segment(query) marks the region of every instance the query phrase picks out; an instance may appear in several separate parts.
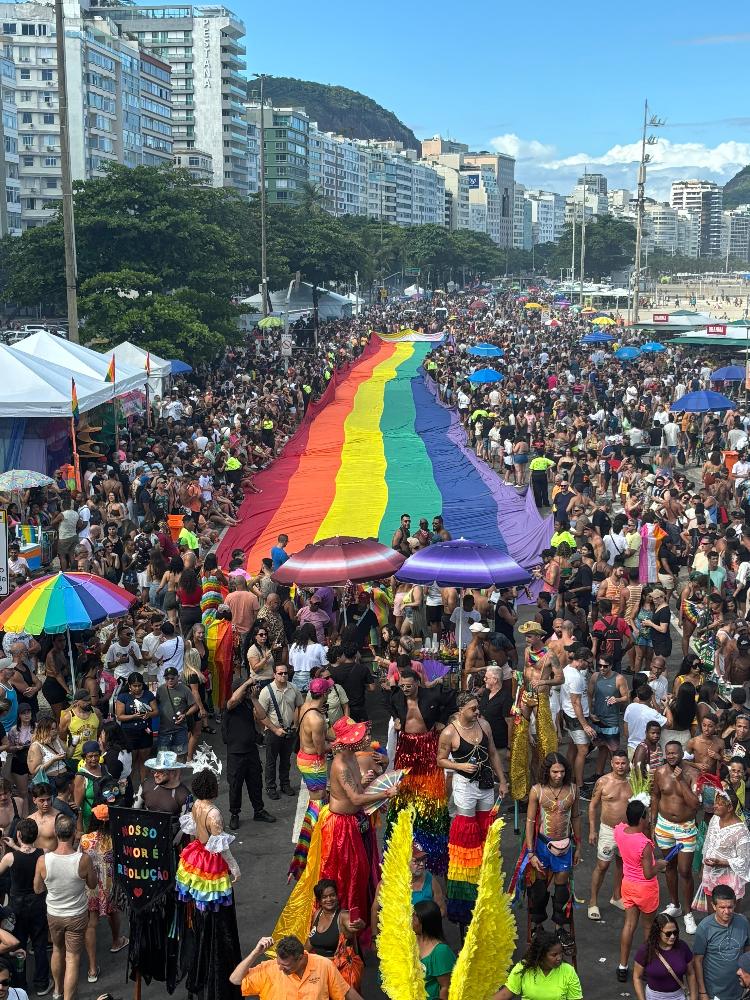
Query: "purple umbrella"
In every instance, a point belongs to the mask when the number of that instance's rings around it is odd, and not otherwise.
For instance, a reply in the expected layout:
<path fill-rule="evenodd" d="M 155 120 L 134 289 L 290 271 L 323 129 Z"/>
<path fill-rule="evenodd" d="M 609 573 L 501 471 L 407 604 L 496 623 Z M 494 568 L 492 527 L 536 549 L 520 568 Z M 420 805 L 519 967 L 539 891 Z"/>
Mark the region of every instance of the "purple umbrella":
<path fill-rule="evenodd" d="M 527 584 L 532 577 L 504 551 L 497 547 L 460 538 L 431 545 L 409 557 L 395 575 L 400 581 L 425 585 L 434 583 L 442 587 L 470 588 L 483 589 L 496 585 L 503 587 Z M 459 667 L 462 661 L 462 641 L 461 630 L 462 616 L 459 616 L 458 644 L 459 652 Z"/>
<path fill-rule="evenodd" d="M 505 586 L 522 585 L 530 582 L 531 576 L 502 549 L 482 543 L 476 543 L 462 538 L 428 546 L 409 557 L 395 575 L 400 581 L 426 585 L 434 583 L 442 587 L 470 588 L 483 589 L 494 585 Z"/>

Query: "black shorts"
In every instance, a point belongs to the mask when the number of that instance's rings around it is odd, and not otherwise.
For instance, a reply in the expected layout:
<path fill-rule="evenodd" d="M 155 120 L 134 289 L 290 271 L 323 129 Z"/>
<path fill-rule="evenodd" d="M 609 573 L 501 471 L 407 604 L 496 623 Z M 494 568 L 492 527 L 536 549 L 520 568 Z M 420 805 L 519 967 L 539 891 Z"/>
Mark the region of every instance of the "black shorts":
<path fill-rule="evenodd" d="M 123 728 L 123 742 L 125 749 L 132 751 L 146 749 L 151 749 L 153 745 L 153 735 L 142 730 L 129 732 Z"/>
<path fill-rule="evenodd" d="M 443 614 L 443 605 L 427 605 L 426 607 L 426 619 L 428 624 L 438 624 L 442 622 Z"/>

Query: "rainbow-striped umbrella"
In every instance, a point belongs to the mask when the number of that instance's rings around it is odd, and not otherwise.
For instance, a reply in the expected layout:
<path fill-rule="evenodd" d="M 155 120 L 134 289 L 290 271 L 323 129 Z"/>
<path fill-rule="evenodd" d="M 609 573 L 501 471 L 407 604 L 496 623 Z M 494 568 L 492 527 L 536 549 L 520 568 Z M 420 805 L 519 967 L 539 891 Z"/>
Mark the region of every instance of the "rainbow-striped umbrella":
<path fill-rule="evenodd" d="M 87 629 L 109 617 L 116 617 L 126 615 L 137 598 L 124 589 L 98 576 L 79 572 L 62 572 L 37 579 L 19 588 L 0 604 L 0 628 L 8 632 L 28 632 L 34 635 Z"/>

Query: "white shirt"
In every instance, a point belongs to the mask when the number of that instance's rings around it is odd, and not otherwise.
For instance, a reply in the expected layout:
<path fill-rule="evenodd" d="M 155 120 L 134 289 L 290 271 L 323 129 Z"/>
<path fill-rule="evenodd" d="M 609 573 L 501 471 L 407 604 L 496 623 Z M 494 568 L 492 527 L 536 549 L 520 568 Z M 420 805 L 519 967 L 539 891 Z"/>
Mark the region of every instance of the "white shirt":
<path fill-rule="evenodd" d="M 669 685 L 666 674 L 662 674 L 658 678 L 649 680 L 649 685 L 654 693 L 656 702 L 660 704 L 663 702 L 667 695 Z"/>
<path fill-rule="evenodd" d="M 575 717 L 575 712 L 570 695 L 580 695 L 583 715 L 587 718 L 589 714 L 589 705 L 587 689 L 587 676 L 586 671 L 582 671 L 571 665 L 567 665 L 563 670 L 564 682 L 560 689 L 560 701 L 563 712 L 570 717 Z"/>
<path fill-rule="evenodd" d="M 621 532 L 615 535 L 611 530 L 603 539 L 607 555 L 607 559 L 608 565 L 613 566 L 615 557 L 624 554 L 628 547 L 626 536 Z"/>
<path fill-rule="evenodd" d="M 463 409 L 468 407 L 470 403 L 470 397 L 465 394 L 462 390 L 458 390 L 457 397 L 458 408 Z"/>
<path fill-rule="evenodd" d="M 663 439 L 665 444 L 669 447 L 676 447 L 679 439 L 680 431 L 677 425 L 673 422 L 667 422 L 663 428 Z"/>
<path fill-rule="evenodd" d="M 90 531 L 90 526 L 91 512 L 89 507 L 86 504 L 78 510 L 78 517 L 84 524 L 84 526 L 79 533 L 80 540 L 88 540 Z"/>
<path fill-rule="evenodd" d="M 112 643 L 107 651 L 105 662 L 110 666 L 115 677 L 119 679 L 124 679 L 139 668 L 134 656 L 141 658 L 141 651 L 133 639 L 127 646 L 123 647 L 116 641 Z M 117 663 L 117 657 L 127 654 L 128 658 L 127 662 L 123 663 Z"/>
<path fill-rule="evenodd" d="M 460 631 L 460 640 L 461 648 L 465 649 L 472 638 L 473 634 L 470 630 L 470 625 L 481 620 L 481 615 L 475 610 L 468 612 L 459 607 L 452 612 L 451 621 L 455 627 L 456 639 L 458 643 Z"/>
<path fill-rule="evenodd" d="M 164 683 L 164 671 L 169 667 L 174 667 L 181 674 L 183 669 L 185 648 L 184 641 L 181 636 L 174 636 L 165 639 L 161 642 L 156 653 L 158 665 L 157 670 L 157 680 L 160 685 Z"/>
<path fill-rule="evenodd" d="M 647 723 L 652 721 L 657 722 L 662 726 L 666 725 L 667 719 L 650 706 L 637 702 L 633 702 L 625 709 L 624 720 L 628 727 L 628 746 L 634 749 L 645 740 Z"/>
<path fill-rule="evenodd" d="M 733 464 L 731 471 L 732 475 L 737 479 L 744 480 L 750 475 L 750 463 L 743 461 L 738 461 Z"/>
<path fill-rule="evenodd" d="M 289 664 L 294 668 L 294 677 L 291 682 L 298 688 L 302 683 L 306 685 L 309 680 L 312 668 L 318 666 L 326 666 L 328 663 L 325 646 L 317 642 L 311 642 L 304 647 L 294 644 L 289 647 Z"/>

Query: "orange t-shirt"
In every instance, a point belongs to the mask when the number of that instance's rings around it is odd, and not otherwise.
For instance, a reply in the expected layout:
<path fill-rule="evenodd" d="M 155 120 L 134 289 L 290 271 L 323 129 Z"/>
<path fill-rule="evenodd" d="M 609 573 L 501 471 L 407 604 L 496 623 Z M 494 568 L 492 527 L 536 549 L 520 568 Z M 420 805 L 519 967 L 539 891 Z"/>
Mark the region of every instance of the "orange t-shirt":
<path fill-rule="evenodd" d="M 256 996 L 263 1000 L 330 1000 L 344 1000 L 349 986 L 330 960 L 322 956 L 306 952 L 307 964 L 302 976 L 284 974 L 279 968 L 275 960 L 263 962 L 249 971 L 244 978 L 241 985 L 242 996 Z"/>

